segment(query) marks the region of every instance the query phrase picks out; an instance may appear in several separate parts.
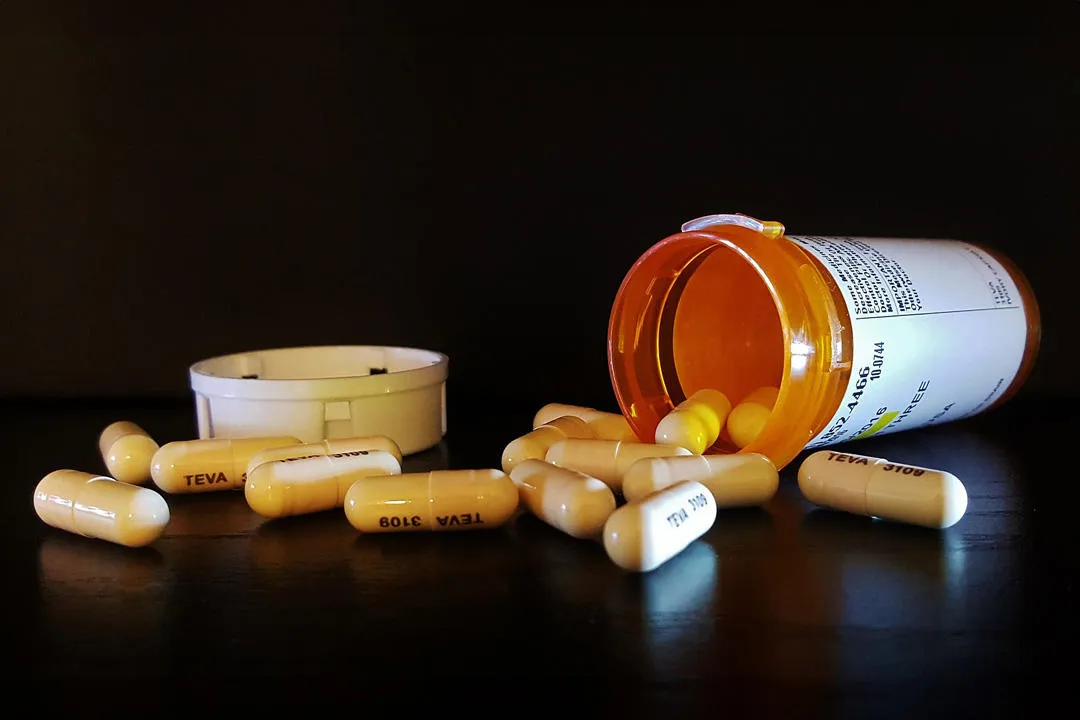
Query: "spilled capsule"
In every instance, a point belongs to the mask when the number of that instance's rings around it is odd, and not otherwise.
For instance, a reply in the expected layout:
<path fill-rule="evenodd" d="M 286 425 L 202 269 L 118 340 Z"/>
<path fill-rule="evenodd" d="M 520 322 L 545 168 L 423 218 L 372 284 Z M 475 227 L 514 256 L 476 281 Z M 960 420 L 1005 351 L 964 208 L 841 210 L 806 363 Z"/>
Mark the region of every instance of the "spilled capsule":
<path fill-rule="evenodd" d="M 258 464 L 248 472 L 245 487 L 245 498 L 252 510 L 265 517 L 274 518 L 312 513 L 343 507 L 345 494 L 354 482 L 362 477 L 401 474 L 400 462 L 390 453 L 382 450 L 356 450 L 351 452 L 282 459 Z"/>
<path fill-rule="evenodd" d="M 534 415 L 533 425 L 534 429 L 559 417 L 568 416 L 578 417 L 586 422 L 596 439 L 609 440 L 640 441 L 624 416 L 620 414 L 601 411 L 592 408 L 570 405 L 553 403 L 544 406 Z"/>
<path fill-rule="evenodd" d="M 768 457 L 754 452 L 723 455 L 697 455 L 660 458 L 646 458 L 636 461 L 628 470 L 623 479 L 623 494 L 627 501 L 634 501 L 684 480 L 695 480 L 706 486 L 712 495 L 718 508 L 726 508 L 761 505 L 773 497 L 779 487 L 779 475 L 775 466 Z"/>
<path fill-rule="evenodd" d="M 310 457 L 332 455 L 343 455 L 359 451 L 383 451 L 392 454 L 400 465 L 402 458 L 401 450 L 395 441 L 385 436 L 365 436 L 361 437 L 328 439 L 319 442 L 273 447 L 257 452 L 249 459 L 246 470 L 249 475 L 254 468 L 262 463 L 291 458 Z"/>
<path fill-rule="evenodd" d="M 43 522 L 50 526 L 74 534 L 102 540 L 129 547 L 143 547 L 158 539 L 171 519 L 167 502 L 156 492 L 150 489 L 118 481 L 109 477 L 66 469 L 55 471 L 45 476 L 35 488 L 34 499 L 35 512 Z"/>
<path fill-rule="evenodd" d="M 691 454 L 689 450 L 675 446 L 611 440 L 579 439 L 565 439 L 556 443 L 548 450 L 545 460 L 550 464 L 573 469 L 600 480 L 616 491 L 621 490 L 623 476 L 634 462 L 645 457 L 665 457 Z"/>
<path fill-rule="evenodd" d="M 509 474 L 516 465 L 525 460 L 543 460 L 549 448 L 560 440 L 568 438 L 594 438 L 593 432 L 583 419 L 571 415 L 553 419 L 538 426 L 530 432 L 511 441 L 505 448 L 502 455 L 502 470 Z"/>
<path fill-rule="evenodd" d="M 591 538 L 599 536 L 608 518 L 616 507 L 616 499 L 611 489 L 602 481 L 571 469 L 559 467 L 540 460 L 525 460 L 517 465 L 509 476 L 518 489 L 522 504 L 534 515 L 549 525 L 575 538 Z"/>
<path fill-rule="evenodd" d="M 820 450 L 806 458 L 798 470 L 798 484 L 806 499 L 817 505 L 858 515 L 873 517 L 938 529 L 948 528 L 958 522 L 966 512 L 969 497 L 963 484 L 955 475 L 947 472 L 898 463 L 874 457 Z"/>
<path fill-rule="evenodd" d="M 636 572 L 649 572 L 674 557 L 711 528 L 716 520 L 716 506 L 707 488 L 697 481 L 683 481 L 652 494 L 641 500 L 627 503 L 615 511 L 605 524 L 603 539 L 605 550 L 613 562 L 621 568 Z"/>
<path fill-rule="evenodd" d="M 172 442 L 161 447 L 154 455 L 151 468 L 152 478 L 156 486 L 168 493 L 179 494 L 218 491 L 244 488 L 248 463 L 253 455 L 269 448 L 301 444 L 297 438 L 288 436 L 234 439 L 206 439 Z"/>
<path fill-rule="evenodd" d="M 152 458 L 160 446 L 140 426 L 128 421 L 120 421 L 111 424 L 104 429 L 99 437 L 99 449 L 104 463 L 111 477 L 121 482 L 140 485 L 150 481 Z"/>

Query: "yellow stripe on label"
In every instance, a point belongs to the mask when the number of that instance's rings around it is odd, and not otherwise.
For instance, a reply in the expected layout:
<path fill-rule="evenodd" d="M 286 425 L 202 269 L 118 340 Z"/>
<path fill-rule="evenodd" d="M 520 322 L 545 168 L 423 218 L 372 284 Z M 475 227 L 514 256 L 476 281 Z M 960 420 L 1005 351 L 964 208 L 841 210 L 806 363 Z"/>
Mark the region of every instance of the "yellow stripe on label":
<path fill-rule="evenodd" d="M 884 414 L 869 428 L 865 431 L 855 436 L 855 439 L 862 439 L 874 434 L 881 430 L 891 422 L 899 413 L 899 411 L 891 411 Z"/>

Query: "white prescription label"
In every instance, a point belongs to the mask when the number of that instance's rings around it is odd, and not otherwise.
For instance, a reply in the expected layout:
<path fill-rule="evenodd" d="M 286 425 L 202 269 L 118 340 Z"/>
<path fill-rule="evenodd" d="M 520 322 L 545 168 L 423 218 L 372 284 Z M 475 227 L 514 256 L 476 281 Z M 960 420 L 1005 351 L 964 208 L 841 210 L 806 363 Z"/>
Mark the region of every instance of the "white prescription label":
<path fill-rule="evenodd" d="M 1008 272 L 992 256 L 967 243 L 945 240 L 909 240 L 803 236 L 787 236 L 824 264 L 843 294 L 851 320 L 853 344 L 852 372 L 845 398 L 830 423 L 806 445 L 811 448 L 968 417 L 986 408 L 1006 391 L 1019 369 L 1026 341 L 1026 319 L 1018 289 Z"/>

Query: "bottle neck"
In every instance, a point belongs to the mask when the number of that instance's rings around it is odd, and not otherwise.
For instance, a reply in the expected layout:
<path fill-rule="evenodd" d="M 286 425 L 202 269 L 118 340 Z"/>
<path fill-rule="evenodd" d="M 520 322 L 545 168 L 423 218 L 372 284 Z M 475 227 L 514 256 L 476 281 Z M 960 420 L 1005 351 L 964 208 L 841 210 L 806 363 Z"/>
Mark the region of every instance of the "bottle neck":
<path fill-rule="evenodd" d="M 764 453 L 780 467 L 793 460 L 838 408 L 851 368 L 850 326 L 841 296 L 816 261 L 784 237 L 771 238 L 747 228 L 724 225 L 673 235 L 649 249 L 629 271 L 616 297 L 611 316 L 608 350 L 612 384 L 622 410 L 639 436 L 650 440 L 660 419 L 687 396 L 706 387 L 724 392 L 734 404 L 758 387 L 771 386 L 780 389 L 771 417 L 759 436 L 741 451 Z M 723 435 L 711 452 L 738 452 L 730 438 Z"/>

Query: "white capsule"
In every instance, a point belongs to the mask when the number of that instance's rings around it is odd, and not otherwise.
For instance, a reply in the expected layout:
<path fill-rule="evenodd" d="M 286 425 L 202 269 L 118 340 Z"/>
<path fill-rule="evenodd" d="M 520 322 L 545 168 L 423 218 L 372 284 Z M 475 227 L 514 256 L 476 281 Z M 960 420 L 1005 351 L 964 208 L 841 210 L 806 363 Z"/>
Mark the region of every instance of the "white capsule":
<path fill-rule="evenodd" d="M 565 439 L 554 444 L 548 451 L 545 458 L 546 462 L 559 466 L 570 468 L 599 479 L 616 491 L 621 490 L 623 476 L 634 462 L 645 457 L 666 457 L 691 454 L 689 450 L 682 447 L 610 440 L 578 439 Z"/>
<path fill-rule="evenodd" d="M 540 460 L 526 460 L 519 463 L 509 475 L 518 489 L 522 504 L 539 519 L 575 538 L 593 538 L 599 535 L 606 521 L 616 507 L 616 500 L 610 488 L 600 480 L 570 469 L 558 467 Z"/>
<path fill-rule="evenodd" d="M 365 436 L 363 437 L 328 439 L 318 442 L 267 448 L 252 455 L 248 462 L 246 470 L 248 474 L 260 464 L 284 459 L 355 453 L 357 451 L 384 451 L 393 455 L 400 465 L 402 458 L 400 448 L 394 440 L 383 436 Z"/>
<path fill-rule="evenodd" d="M 152 458 L 159 448 L 158 444 L 139 426 L 129 421 L 120 421 L 111 424 L 104 429 L 99 437 L 99 450 L 110 476 L 119 481 L 131 484 L 144 484 L 150 479 Z"/>
<path fill-rule="evenodd" d="M 856 514 L 941 529 L 948 528 L 960 520 L 966 512 L 968 497 L 965 487 L 957 477 L 947 472 L 892 462 L 884 459 L 830 451 L 819 451 L 809 456 L 801 465 L 798 472 L 799 487 L 807 500 L 820 506 Z"/>
<path fill-rule="evenodd" d="M 622 492 L 627 501 L 634 501 L 684 480 L 694 480 L 700 482 L 710 490 L 718 508 L 727 508 L 762 505 L 773 497 L 778 489 L 779 478 L 776 466 L 765 456 L 754 452 L 723 455 L 697 455 L 662 458 L 646 458 L 636 461 L 623 476 Z"/>
<path fill-rule="evenodd" d="M 559 417 L 572 416 L 582 419 L 589 425 L 595 438 L 606 440 L 619 440 L 635 442 L 640 440 L 624 416 L 620 414 L 600 411 L 586 407 L 553 403 L 546 405 L 539 410 L 534 417 L 533 424 L 534 429 Z"/>
<path fill-rule="evenodd" d="M 380 450 L 357 450 L 352 452 L 282 459 L 259 464 L 248 471 L 245 486 L 245 497 L 251 509 L 265 517 L 274 518 L 312 513 L 343 507 L 345 495 L 354 482 L 363 477 L 395 475 L 401 472 L 400 462 L 390 453 Z"/>
<path fill-rule="evenodd" d="M 623 569 L 638 572 L 651 571 L 677 555 L 691 543 L 706 533 L 714 524 L 717 512 L 715 503 L 706 487 L 697 481 L 683 481 L 652 494 L 641 500 L 625 504 L 611 515 L 604 527 L 604 547 L 612 561 Z"/>
<path fill-rule="evenodd" d="M 580 418 L 568 415 L 554 419 L 537 427 L 530 432 L 513 440 L 505 447 L 502 457 L 502 468 L 505 473 L 510 473 L 518 463 L 528 459 L 543 460 L 549 448 L 560 440 L 568 438 L 595 438 L 592 429 Z"/>
<path fill-rule="evenodd" d="M 655 433 L 655 441 L 659 444 L 668 444 L 684 447 L 697 454 L 703 453 L 716 442 L 732 406 L 726 395 L 716 390 L 704 389 L 696 392 L 679 404 L 658 423 Z"/>

